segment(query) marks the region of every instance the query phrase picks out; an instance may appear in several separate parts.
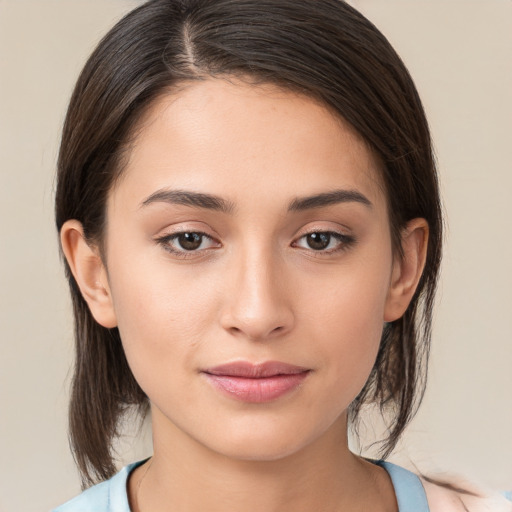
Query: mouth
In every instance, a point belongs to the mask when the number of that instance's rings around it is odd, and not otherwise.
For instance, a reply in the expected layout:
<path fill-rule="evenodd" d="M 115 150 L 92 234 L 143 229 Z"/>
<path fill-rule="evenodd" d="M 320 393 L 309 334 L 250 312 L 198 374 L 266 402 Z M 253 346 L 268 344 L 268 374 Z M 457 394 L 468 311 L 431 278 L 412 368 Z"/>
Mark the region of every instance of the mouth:
<path fill-rule="evenodd" d="M 300 386 L 311 371 L 310 369 L 275 361 L 271 361 L 260 364 L 253 364 L 249 362 L 240 361 L 209 368 L 202 372 L 213 387 L 225 395 L 240 401 L 251 403 L 261 403 L 273 401 L 295 390 Z"/>

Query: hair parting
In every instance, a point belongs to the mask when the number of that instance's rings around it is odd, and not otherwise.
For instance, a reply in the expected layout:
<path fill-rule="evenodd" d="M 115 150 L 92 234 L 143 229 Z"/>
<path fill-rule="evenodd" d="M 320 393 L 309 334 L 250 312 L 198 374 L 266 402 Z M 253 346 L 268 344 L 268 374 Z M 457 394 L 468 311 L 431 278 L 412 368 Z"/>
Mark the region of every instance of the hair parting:
<path fill-rule="evenodd" d="M 252 84 L 271 84 L 314 98 L 354 127 L 382 163 L 380 171 L 385 189 L 394 249 L 399 255 L 402 231 L 409 220 L 418 217 L 428 220 L 429 236 L 425 269 L 410 307 L 402 318 L 384 326 L 379 353 L 369 379 L 350 409 L 350 419 L 355 426 L 364 405 L 375 404 L 387 419 L 389 431 L 382 443 L 382 456 L 389 455 L 417 408 L 424 393 L 434 299 L 441 255 L 442 219 L 435 161 L 427 122 L 417 90 L 404 64 L 382 34 L 368 20 L 342 0 L 151 0 L 135 9 L 118 22 L 100 42 L 83 69 L 73 93 L 64 126 L 58 164 L 56 203 L 56 223 L 58 231 L 69 218 L 81 221 L 87 241 L 101 248 L 106 220 L 105 216 L 108 194 L 121 174 L 134 136 L 145 113 L 159 96 L 177 91 L 190 82 L 211 78 L 244 80 Z M 126 410 L 134 409 L 145 415 L 149 401 L 137 384 L 128 365 L 117 329 L 106 329 L 95 322 L 66 263 L 66 271 L 73 301 L 76 357 L 70 407 L 70 440 L 84 487 L 114 475 L 115 463 L 112 445 Z"/>

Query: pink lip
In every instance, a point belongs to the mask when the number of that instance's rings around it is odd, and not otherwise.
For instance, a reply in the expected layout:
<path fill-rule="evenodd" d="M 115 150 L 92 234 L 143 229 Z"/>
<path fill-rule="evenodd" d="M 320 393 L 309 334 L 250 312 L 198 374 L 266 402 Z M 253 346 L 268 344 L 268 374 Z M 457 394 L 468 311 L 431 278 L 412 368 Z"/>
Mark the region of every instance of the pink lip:
<path fill-rule="evenodd" d="M 249 362 L 235 362 L 214 367 L 203 371 L 211 384 L 224 393 L 238 400 L 253 403 L 260 403 L 272 401 L 297 388 L 309 374 L 309 369 L 280 362 L 269 361 L 264 363 L 255 365 Z"/>

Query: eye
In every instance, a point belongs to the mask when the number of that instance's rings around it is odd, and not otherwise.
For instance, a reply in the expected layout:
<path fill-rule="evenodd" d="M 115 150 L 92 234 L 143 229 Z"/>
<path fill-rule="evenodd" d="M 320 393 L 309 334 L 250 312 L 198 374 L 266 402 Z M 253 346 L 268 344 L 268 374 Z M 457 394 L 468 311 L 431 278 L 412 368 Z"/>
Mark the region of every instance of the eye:
<path fill-rule="evenodd" d="M 205 233 L 201 232 L 184 231 L 158 237 L 156 241 L 163 246 L 165 250 L 183 257 L 187 257 L 187 253 L 194 253 L 220 246 L 220 243 L 216 241 Z"/>
<path fill-rule="evenodd" d="M 308 249 L 318 252 L 330 253 L 345 249 L 356 240 L 351 236 L 336 232 L 330 231 L 315 231 L 304 235 L 298 239 L 295 243 L 296 246 L 301 248 Z"/>

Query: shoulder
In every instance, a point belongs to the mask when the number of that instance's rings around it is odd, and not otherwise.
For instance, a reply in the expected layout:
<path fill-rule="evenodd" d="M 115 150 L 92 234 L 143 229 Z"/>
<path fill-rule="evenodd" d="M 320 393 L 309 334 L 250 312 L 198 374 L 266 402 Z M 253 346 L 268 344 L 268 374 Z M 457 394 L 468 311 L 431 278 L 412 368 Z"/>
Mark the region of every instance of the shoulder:
<path fill-rule="evenodd" d="M 420 478 L 422 483 L 429 503 L 430 512 L 512 512 L 512 503 L 501 494 L 487 491 L 465 482 L 453 481 L 448 486 L 430 481 L 424 478 Z"/>
<path fill-rule="evenodd" d="M 88 489 L 78 496 L 77 496 L 64 504 L 56 508 L 53 512 L 91 512 L 100 510 L 111 511 L 108 507 L 109 499 L 109 493 L 110 481 L 105 481 Z"/>
<path fill-rule="evenodd" d="M 111 479 L 96 485 L 86 490 L 81 494 L 53 510 L 53 512 L 130 512 L 126 487 L 129 474 L 143 462 L 138 462 L 125 467 Z"/>

